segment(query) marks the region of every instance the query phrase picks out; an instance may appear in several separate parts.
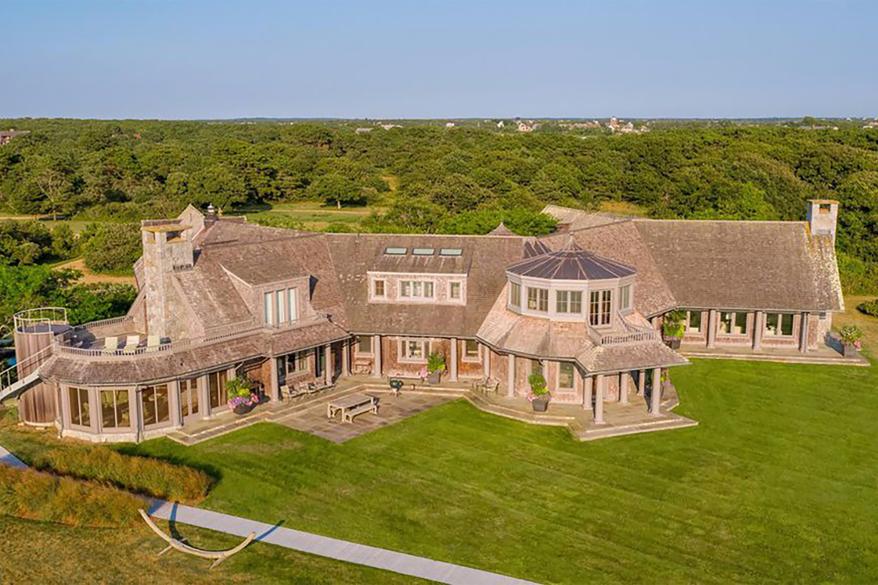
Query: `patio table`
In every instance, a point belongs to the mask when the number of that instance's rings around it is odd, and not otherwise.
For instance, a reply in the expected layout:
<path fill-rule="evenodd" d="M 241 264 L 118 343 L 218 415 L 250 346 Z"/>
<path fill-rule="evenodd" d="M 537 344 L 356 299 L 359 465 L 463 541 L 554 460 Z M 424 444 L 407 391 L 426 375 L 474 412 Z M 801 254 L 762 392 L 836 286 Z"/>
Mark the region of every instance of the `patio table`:
<path fill-rule="evenodd" d="M 351 421 L 354 415 L 367 411 L 377 413 L 377 409 L 378 401 L 377 397 L 372 396 L 361 393 L 357 393 L 331 400 L 327 404 L 327 418 L 333 419 L 337 413 L 341 412 L 343 422 L 347 420 Z"/>

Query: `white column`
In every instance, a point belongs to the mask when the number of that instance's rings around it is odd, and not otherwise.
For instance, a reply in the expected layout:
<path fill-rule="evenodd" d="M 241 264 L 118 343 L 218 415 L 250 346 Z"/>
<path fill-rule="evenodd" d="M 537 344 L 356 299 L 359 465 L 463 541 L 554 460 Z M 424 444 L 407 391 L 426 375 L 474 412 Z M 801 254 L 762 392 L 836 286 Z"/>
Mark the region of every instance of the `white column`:
<path fill-rule="evenodd" d="M 279 400 L 280 396 L 279 382 L 278 359 L 272 356 L 273 357 L 269 357 L 270 366 L 269 371 L 268 394 L 270 401 L 275 402 Z"/>
<path fill-rule="evenodd" d="M 760 311 L 756 311 L 754 314 L 753 324 L 752 345 L 752 350 L 760 350 L 762 341 L 764 326 L 764 312 Z"/>
<path fill-rule="evenodd" d="M 718 314 L 715 309 L 711 309 L 708 314 L 707 347 L 710 348 L 714 348 L 715 346 L 717 329 L 718 319 Z"/>
<path fill-rule="evenodd" d="M 661 390 L 661 368 L 654 368 L 652 372 L 652 390 L 650 398 L 650 414 L 653 416 L 660 416 Z"/>
<path fill-rule="evenodd" d="M 582 408 L 585 410 L 592 410 L 592 402 L 593 394 L 594 378 L 591 376 L 586 376 L 583 381 L 583 389 Z"/>
<path fill-rule="evenodd" d="M 606 379 L 604 375 L 598 374 L 595 378 L 595 385 L 594 423 L 597 424 L 604 424 L 604 395 Z"/>
<path fill-rule="evenodd" d="M 489 378 L 491 374 L 491 365 L 490 360 L 491 356 L 491 352 L 490 348 L 486 346 L 482 346 L 483 348 L 483 373 L 485 378 Z"/>
<path fill-rule="evenodd" d="M 639 370 L 638 375 L 638 381 L 637 396 L 643 397 L 645 394 L 646 370 Z"/>
<path fill-rule="evenodd" d="M 351 345 L 352 342 L 350 340 L 346 340 L 342 342 L 342 353 L 341 376 L 346 377 L 350 375 L 350 367 Z"/>
<path fill-rule="evenodd" d="M 168 383 L 169 400 L 170 422 L 173 427 L 178 427 L 182 426 L 182 415 L 180 403 L 180 385 L 178 380 L 174 380 Z"/>
<path fill-rule="evenodd" d="M 511 353 L 507 355 L 507 396 L 511 398 L 514 397 L 515 391 L 515 356 Z"/>
<path fill-rule="evenodd" d="M 809 313 L 803 312 L 800 317 L 800 337 L 799 348 L 802 353 L 808 352 L 808 337 L 809 317 Z"/>
<path fill-rule="evenodd" d="M 332 382 L 332 357 L 331 344 L 327 344 L 323 346 L 324 358 L 324 381 L 326 385 L 330 385 Z"/>
<path fill-rule="evenodd" d="M 199 403 L 199 411 L 201 419 L 209 418 L 211 413 L 209 390 L 209 384 L 207 375 L 202 375 L 197 378 L 197 391 Z"/>
<path fill-rule="evenodd" d="M 372 377 L 378 378 L 382 377 L 382 341 L 380 335 L 373 335 L 372 338 L 373 362 L 372 371 Z"/>
<path fill-rule="evenodd" d="M 628 405 L 628 375 L 624 372 L 620 372 L 618 377 L 619 393 L 619 403 L 624 405 Z"/>
<path fill-rule="evenodd" d="M 450 343 L 450 361 L 449 382 L 458 382 L 458 342 L 457 338 L 451 338 Z"/>

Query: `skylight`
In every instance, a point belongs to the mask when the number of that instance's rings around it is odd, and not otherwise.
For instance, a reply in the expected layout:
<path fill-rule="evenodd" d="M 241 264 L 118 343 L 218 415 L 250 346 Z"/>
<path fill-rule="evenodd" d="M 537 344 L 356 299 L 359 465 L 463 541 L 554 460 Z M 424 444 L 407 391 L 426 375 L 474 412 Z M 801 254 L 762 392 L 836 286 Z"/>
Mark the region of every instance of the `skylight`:
<path fill-rule="evenodd" d="M 440 256 L 462 256 L 462 249 L 458 248 L 443 248 L 439 251 Z"/>
<path fill-rule="evenodd" d="M 434 248 L 413 248 L 412 254 L 416 256 L 432 256 L 436 250 Z"/>
<path fill-rule="evenodd" d="M 385 250 L 385 254 L 390 255 L 405 255 L 407 252 L 407 248 L 403 247 L 386 247 Z"/>

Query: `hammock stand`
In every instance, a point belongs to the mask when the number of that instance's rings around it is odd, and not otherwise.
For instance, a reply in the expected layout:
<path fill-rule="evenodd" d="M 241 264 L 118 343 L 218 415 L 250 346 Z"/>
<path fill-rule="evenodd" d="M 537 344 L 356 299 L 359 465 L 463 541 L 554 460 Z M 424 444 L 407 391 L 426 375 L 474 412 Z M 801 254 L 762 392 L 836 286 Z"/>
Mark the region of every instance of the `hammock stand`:
<path fill-rule="evenodd" d="M 217 551 L 213 551 L 196 548 L 189 545 L 164 533 L 153 521 L 143 509 L 139 509 L 140 514 L 148 526 L 169 545 L 157 554 L 160 556 L 173 549 L 192 555 L 213 560 L 214 561 L 208 569 L 214 568 L 228 558 L 247 547 L 255 538 L 255 532 L 251 532 L 241 543 L 236 546 L 229 549 Z"/>

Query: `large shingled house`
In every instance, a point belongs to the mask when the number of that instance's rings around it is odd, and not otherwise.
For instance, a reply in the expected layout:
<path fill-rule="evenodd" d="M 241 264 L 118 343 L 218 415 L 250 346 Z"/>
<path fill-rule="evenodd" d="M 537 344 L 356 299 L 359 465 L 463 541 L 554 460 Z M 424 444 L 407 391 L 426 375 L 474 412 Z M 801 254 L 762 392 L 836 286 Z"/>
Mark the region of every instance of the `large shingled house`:
<path fill-rule="evenodd" d="M 630 389 L 651 396 L 647 406 L 658 415 L 662 372 L 688 361 L 663 343 L 659 330 L 662 316 L 675 308 L 687 312 L 682 352 L 739 349 L 758 354 L 823 352 L 833 313 L 844 309 L 834 250 L 837 202 L 823 200 L 810 202 L 806 222 L 666 221 L 603 216 L 550 207 L 565 229 L 544 238 L 519 237 L 502 226 L 487 236 L 307 233 L 248 224 L 244 219 L 202 212 L 190 206 L 177 219 L 142 221 L 143 256 L 134 267 L 140 293 L 126 317 L 70 328 L 59 311 L 35 310 L 17 315 L 16 328 L 20 381 L 3 391 L 21 393 L 20 412 L 25 422 L 58 426 L 62 435 L 102 441 L 135 440 L 159 435 L 227 410 L 224 381 L 242 373 L 261 383 L 271 401 L 283 400 L 279 389 L 298 380 L 334 381 L 348 376 L 417 377 L 431 352 L 445 354 L 450 383 L 490 377 L 507 398 L 525 402 L 530 372 L 543 372 L 555 403 L 581 405 L 601 424 L 606 401 L 626 401 Z"/>

